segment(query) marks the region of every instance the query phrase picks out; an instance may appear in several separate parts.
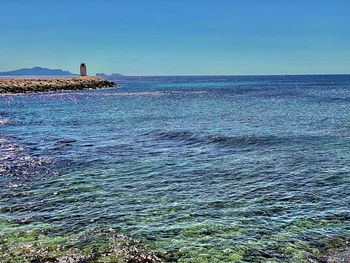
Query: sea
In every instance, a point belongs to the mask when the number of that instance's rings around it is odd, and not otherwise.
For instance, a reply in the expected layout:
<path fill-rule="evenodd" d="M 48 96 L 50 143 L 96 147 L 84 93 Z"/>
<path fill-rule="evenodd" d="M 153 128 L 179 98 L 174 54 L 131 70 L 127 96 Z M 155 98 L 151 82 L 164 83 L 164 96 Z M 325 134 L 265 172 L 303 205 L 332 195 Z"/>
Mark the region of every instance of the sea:
<path fill-rule="evenodd" d="M 350 243 L 350 75 L 285 75 L 281 76 L 178 76 L 156 77 L 116 77 L 111 79 L 121 86 L 107 89 L 8 95 L 0 95 L 0 262 L 56 262 L 52 259 L 66 258 L 68 262 L 154 262 L 149 258 L 164 262 L 248 262 L 275 263 L 316 262 L 317 256 L 327 249 L 345 246 Z"/>

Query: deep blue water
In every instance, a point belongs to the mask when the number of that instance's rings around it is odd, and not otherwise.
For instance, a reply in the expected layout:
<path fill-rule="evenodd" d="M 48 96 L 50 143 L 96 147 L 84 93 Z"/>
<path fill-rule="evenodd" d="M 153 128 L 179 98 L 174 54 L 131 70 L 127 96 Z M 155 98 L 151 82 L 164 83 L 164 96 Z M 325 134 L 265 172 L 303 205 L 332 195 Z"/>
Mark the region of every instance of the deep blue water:
<path fill-rule="evenodd" d="M 0 95 L 0 232 L 4 234 L 32 230 L 43 231 L 53 238 L 98 228 L 106 229 L 113 228 L 118 232 L 141 240 L 153 251 L 169 255 L 165 260 L 183 262 L 303 262 L 325 248 L 344 244 L 350 240 L 350 75 L 314 76 L 237 76 L 193 77 L 120 77 L 113 80 L 122 86 L 110 89 L 37 94 Z"/>

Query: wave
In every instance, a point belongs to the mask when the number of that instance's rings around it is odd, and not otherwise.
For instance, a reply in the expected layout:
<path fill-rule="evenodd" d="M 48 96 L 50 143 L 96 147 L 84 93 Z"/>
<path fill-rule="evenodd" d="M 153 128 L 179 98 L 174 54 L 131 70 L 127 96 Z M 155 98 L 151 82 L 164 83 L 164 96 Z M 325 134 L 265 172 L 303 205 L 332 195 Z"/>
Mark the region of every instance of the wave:
<path fill-rule="evenodd" d="M 285 138 L 273 136 L 236 136 L 232 137 L 220 136 L 209 136 L 208 139 L 216 143 L 222 143 L 234 145 L 266 145 L 279 144 L 283 143 L 287 140 L 290 140 L 290 138 Z"/>
<path fill-rule="evenodd" d="M 257 136 L 255 135 L 237 136 L 205 135 L 201 134 L 197 134 L 190 131 L 185 130 L 173 131 L 160 131 L 158 130 L 143 134 L 143 136 L 151 137 L 153 140 L 162 141 L 167 141 L 180 142 L 185 145 L 192 144 L 216 144 L 221 147 L 228 146 L 234 147 L 247 146 L 264 146 L 284 144 L 296 144 L 308 142 L 311 143 L 315 143 L 326 140 L 332 140 L 337 139 L 333 137 L 317 136 L 299 135 L 287 136 L 265 135 Z"/>
<path fill-rule="evenodd" d="M 148 133 L 144 134 L 144 136 L 150 137 L 154 140 L 159 141 L 167 141 L 178 142 L 184 145 L 189 145 L 201 143 L 205 143 L 205 140 L 196 134 L 189 131 L 153 131 Z"/>

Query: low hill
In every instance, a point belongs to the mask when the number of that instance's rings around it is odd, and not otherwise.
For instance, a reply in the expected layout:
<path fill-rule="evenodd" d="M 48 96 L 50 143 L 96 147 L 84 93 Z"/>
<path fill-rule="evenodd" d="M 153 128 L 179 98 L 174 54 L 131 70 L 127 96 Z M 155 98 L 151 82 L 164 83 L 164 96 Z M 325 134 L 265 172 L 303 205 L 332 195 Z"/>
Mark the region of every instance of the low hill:
<path fill-rule="evenodd" d="M 114 73 L 109 75 L 102 73 L 97 73 L 96 76 L 103 77 L 119 77 L 124 76 L 118 73 Z"/>
<path fill-rule="evenodd" d="M 4 72 L 0 72 L 0 76 L 76 76 L 76 74 L 74 74 L 68 71 L 64 71 L 60 69 L 51 69 L 39 67 L 35 67 L 31 68 L 26 68 L 10 71 Z"/>

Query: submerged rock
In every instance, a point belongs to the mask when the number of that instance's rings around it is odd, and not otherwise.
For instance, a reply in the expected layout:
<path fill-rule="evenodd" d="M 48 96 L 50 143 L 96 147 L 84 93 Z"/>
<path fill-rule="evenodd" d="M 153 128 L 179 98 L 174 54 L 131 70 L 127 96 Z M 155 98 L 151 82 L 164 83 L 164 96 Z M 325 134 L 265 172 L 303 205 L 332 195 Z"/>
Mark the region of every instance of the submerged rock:
<path fill-rule="evenodd" d="M 4 234 L 6 233 L 0 233 L 0 263 L 21 263 L 25 262 L 36 263 L 88 263 L 107 262 L 130 263 L 160 263 L 165 262 L 158 255 L 151 251 L 138 240 L 133 239 L 122 234 L 116 234 L 115 229 L 101 230 L 90 230 L 67 236 L 51 236 L 43 234 L 41 230 L 33 231 L 34 230 Z"/>
<path fill-rule="evenodd" d="M 30 93 L 59 91 L 72 90 L 98 89 L 117 86 L 114 82 L 106 80 L 100 77 L 78 77 L 63 78 L 31 79 L 22 79 L 18 78 L 12 79 L 4 79 L 0 80 L 0 94 Z"/>
<path fill-rule="evenodd" d="M 311 263 L 350 263 L 350 246 L 346 246 L 346 247 L 337 248 L 329 249 L 319 255 L 320 256 L 316 259 L 311 260 Z"/>

